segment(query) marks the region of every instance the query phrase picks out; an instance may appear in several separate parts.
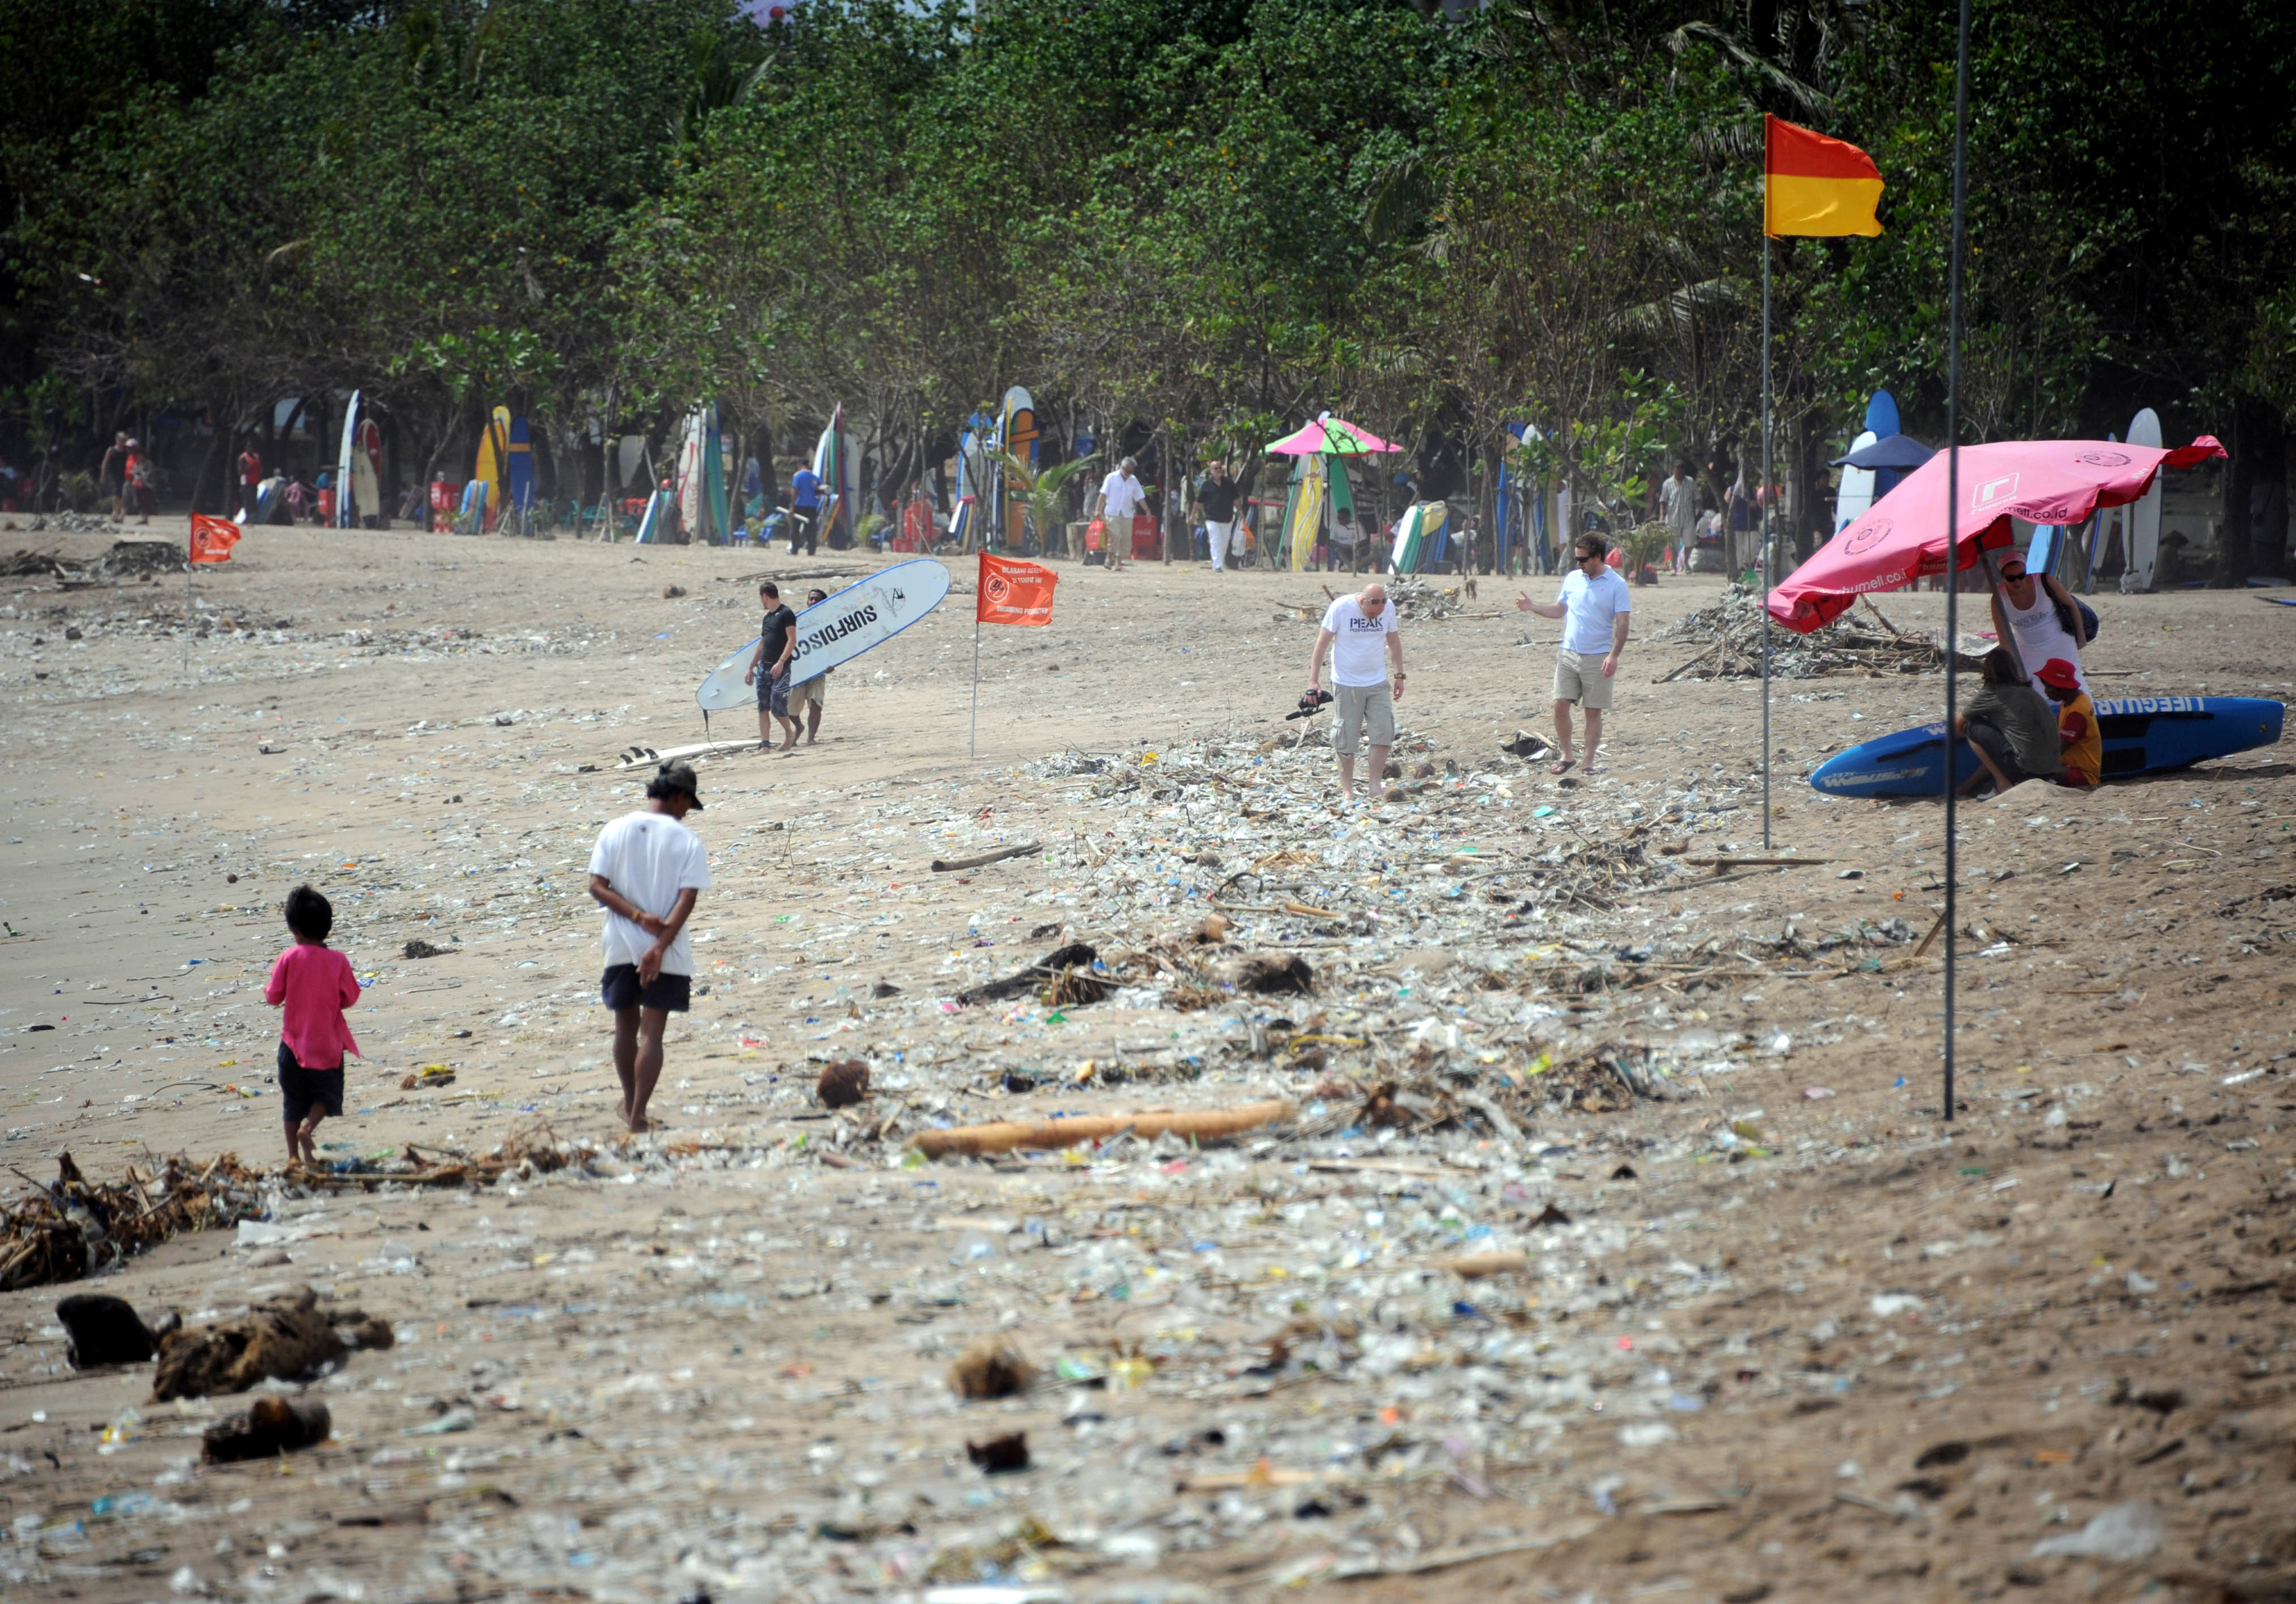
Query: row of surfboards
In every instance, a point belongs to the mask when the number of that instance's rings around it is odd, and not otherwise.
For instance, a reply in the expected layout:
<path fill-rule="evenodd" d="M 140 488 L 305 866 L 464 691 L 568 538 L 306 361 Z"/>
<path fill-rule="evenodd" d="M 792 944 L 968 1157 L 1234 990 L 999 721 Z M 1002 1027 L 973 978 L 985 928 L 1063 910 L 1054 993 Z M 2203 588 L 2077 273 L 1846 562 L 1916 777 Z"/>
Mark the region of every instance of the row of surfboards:
<path fill-rule="evenodd" d="M 1339 526 L 1355 527 L 1358 540 L 1374 539 L 1376 532 L 1364 524 L 1356 506 L 1344 458 L 1337 455 L 1307 454 L 1295 458 L 1281 519 L 1279 550 L 1292 571 L 1304 571 L 1311 566 L 1317 544 L 1334 537 Z M 1419 572 L 1426 563 L 1444 557 L 1447 507 L 1443 502 L 1423 502 L 1411 505 L 1398 522 L 1388 556 L 1393 572 L 1405 575 Z"/>
<path fill-rule="evenodd" d="M 2100 556 L 2106 519 L 2120 517 L 2127 589 L 2151 590 L 2158 561 L 2161 527 L 2163 484 L 2158 477 L 2144 496 L 2125 510 L 2100 513 L 2089 532 L 2087 558 L 2091 567 Z M 1844 465 L 1837 495 L 1833 530 L 1837 535 L 1862 516 L 1904 477 L 1901 471 Z M 1864 429 L 1851 443 L 1851 456 L 1901 433 L 1900 410 L 1890 392 L 1881 389 L 1870 398 L 1864 418 Z M 2027 552 L 2027 567 L 2037 573 L 2054 572 L 2078 532 L 2050 526 L 2037 527 Z M 2125 438 L 2128 444 L 2157 448 L 2164 443 L 2160 416 L 2148 406 L 2134 415 Z"/>
<path fill-rule="evenodd" d="M 1026 388 L 1015 385 L 1006 390 L 995 419 L 976 411 L 959 435 L 954 522 L 949 533 L 965 548 L 980 535 L 979 520 L 986 519 L 988 530 L 1004 530 L 1004 544 L 1020 544 L 1025 488 L 1013 483 L 1004 459 L 1007 454 L 1021 460 L 1033 473 L 1039 462 L 1042 438 L 1033 397 Z"/>

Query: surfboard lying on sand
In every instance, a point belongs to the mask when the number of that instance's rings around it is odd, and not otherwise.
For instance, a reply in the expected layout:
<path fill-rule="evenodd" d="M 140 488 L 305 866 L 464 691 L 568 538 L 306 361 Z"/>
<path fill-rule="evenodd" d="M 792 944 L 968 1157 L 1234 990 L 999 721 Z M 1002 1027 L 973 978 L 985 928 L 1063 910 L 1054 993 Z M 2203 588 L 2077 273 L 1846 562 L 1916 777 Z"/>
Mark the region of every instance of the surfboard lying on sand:
<path fill-rule="evenodd" d="M 840 666 L 898 634 L 939 606 L 950 591 L 949 571 L 936 559 L 920 558 L 891 565 L 866 577 L 799 613 L 791 683 L 800 683 Z M 715 668 L 696 691 L 696 702 L 706 714 L 755 702 L 756 685 L 744 680 L 758 641 L 757 637 Z"/>
<path fill-rule="evenodd" d="M 751 750 L 758 746 L 757 739 L 750 737 L 746 739 L 713 741 L 659 749 L 634 745 L 619 753 L 614 768 L 619 771 L 653 767 L 666 762 L 703 759 Z"/>
<path fill-rule="evenodd" d="M 2103 744 L 2103 777 L 2108 780 L 2178 770 L 2202 761 L 2274 744 L 2281 739 L 2284 709 L 2279 701 L 2256 698 L 2147 697 L 2106 700 L 2096 703 Z M 1831 795 L 1857 798 L 1942 796 L 1944 724 L 1931 724 L 1885 735 L 1837 754 L 1810 774 L 1812 787 Z M 1980 767 L 1965 741 L 1958 742 L 1955 784 L 1967 782 Z"/>

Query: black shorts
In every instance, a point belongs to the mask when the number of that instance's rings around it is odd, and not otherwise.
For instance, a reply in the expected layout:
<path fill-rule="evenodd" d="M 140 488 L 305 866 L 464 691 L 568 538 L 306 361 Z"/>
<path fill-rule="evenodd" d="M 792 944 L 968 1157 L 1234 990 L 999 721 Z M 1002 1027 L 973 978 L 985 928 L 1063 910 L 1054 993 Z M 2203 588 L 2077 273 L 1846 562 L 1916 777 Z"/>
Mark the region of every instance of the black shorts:
<path fill-rule="evenodd" d="M 642 984 L 635 963 L 622 963 L 606 967 L 602 980 L 602 999 L 605 1006 L 617 1011 L 640 1007 L 668 1011 L 687 1011 L 690 1007 L 691 976 L 661 972 L 651 983 Z"/>
<path fill-rule="evenodd" d="M 283 1122 L 289 1125 L 299 1125 L 316 1104 L 329 1117 L 341 1117 L 346 1073 L 341 1064 L 329 1069 L 312 1069 L 300 1065 L 289 1045 L 283 1040 L 279 1043 L 276 1056 L 277 1079 L 283 1101 Z"/>

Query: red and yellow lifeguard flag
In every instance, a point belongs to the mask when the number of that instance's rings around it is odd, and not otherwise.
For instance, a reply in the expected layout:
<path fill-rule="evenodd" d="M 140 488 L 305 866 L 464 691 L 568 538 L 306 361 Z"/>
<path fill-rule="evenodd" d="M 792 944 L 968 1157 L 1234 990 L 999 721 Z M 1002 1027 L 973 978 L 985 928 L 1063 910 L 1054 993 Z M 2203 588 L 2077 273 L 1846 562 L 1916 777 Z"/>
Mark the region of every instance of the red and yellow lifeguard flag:
<path fill-rule="evenodd" d="M 1857 147 L 1766 114 L 1765 184 L 1765 233 L 1771 237 L 1804 236 L 1880 235 L 1882 231 L 1874 213 L 1884 185 L 1877 167 L 1867 154 Z"/>

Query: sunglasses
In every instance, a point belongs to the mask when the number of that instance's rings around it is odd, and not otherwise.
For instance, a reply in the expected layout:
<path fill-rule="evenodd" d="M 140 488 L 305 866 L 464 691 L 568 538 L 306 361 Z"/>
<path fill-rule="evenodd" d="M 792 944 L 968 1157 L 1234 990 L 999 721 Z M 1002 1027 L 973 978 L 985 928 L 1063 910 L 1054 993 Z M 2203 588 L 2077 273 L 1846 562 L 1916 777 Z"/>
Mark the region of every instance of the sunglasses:
<path fill-rule="evenodd" d="M 2027 570 L 2021 567 L 2013 569 L 2005 568 L 2002 571 L 2002 578 L 2012 581 L 2027 577 Z"/>

